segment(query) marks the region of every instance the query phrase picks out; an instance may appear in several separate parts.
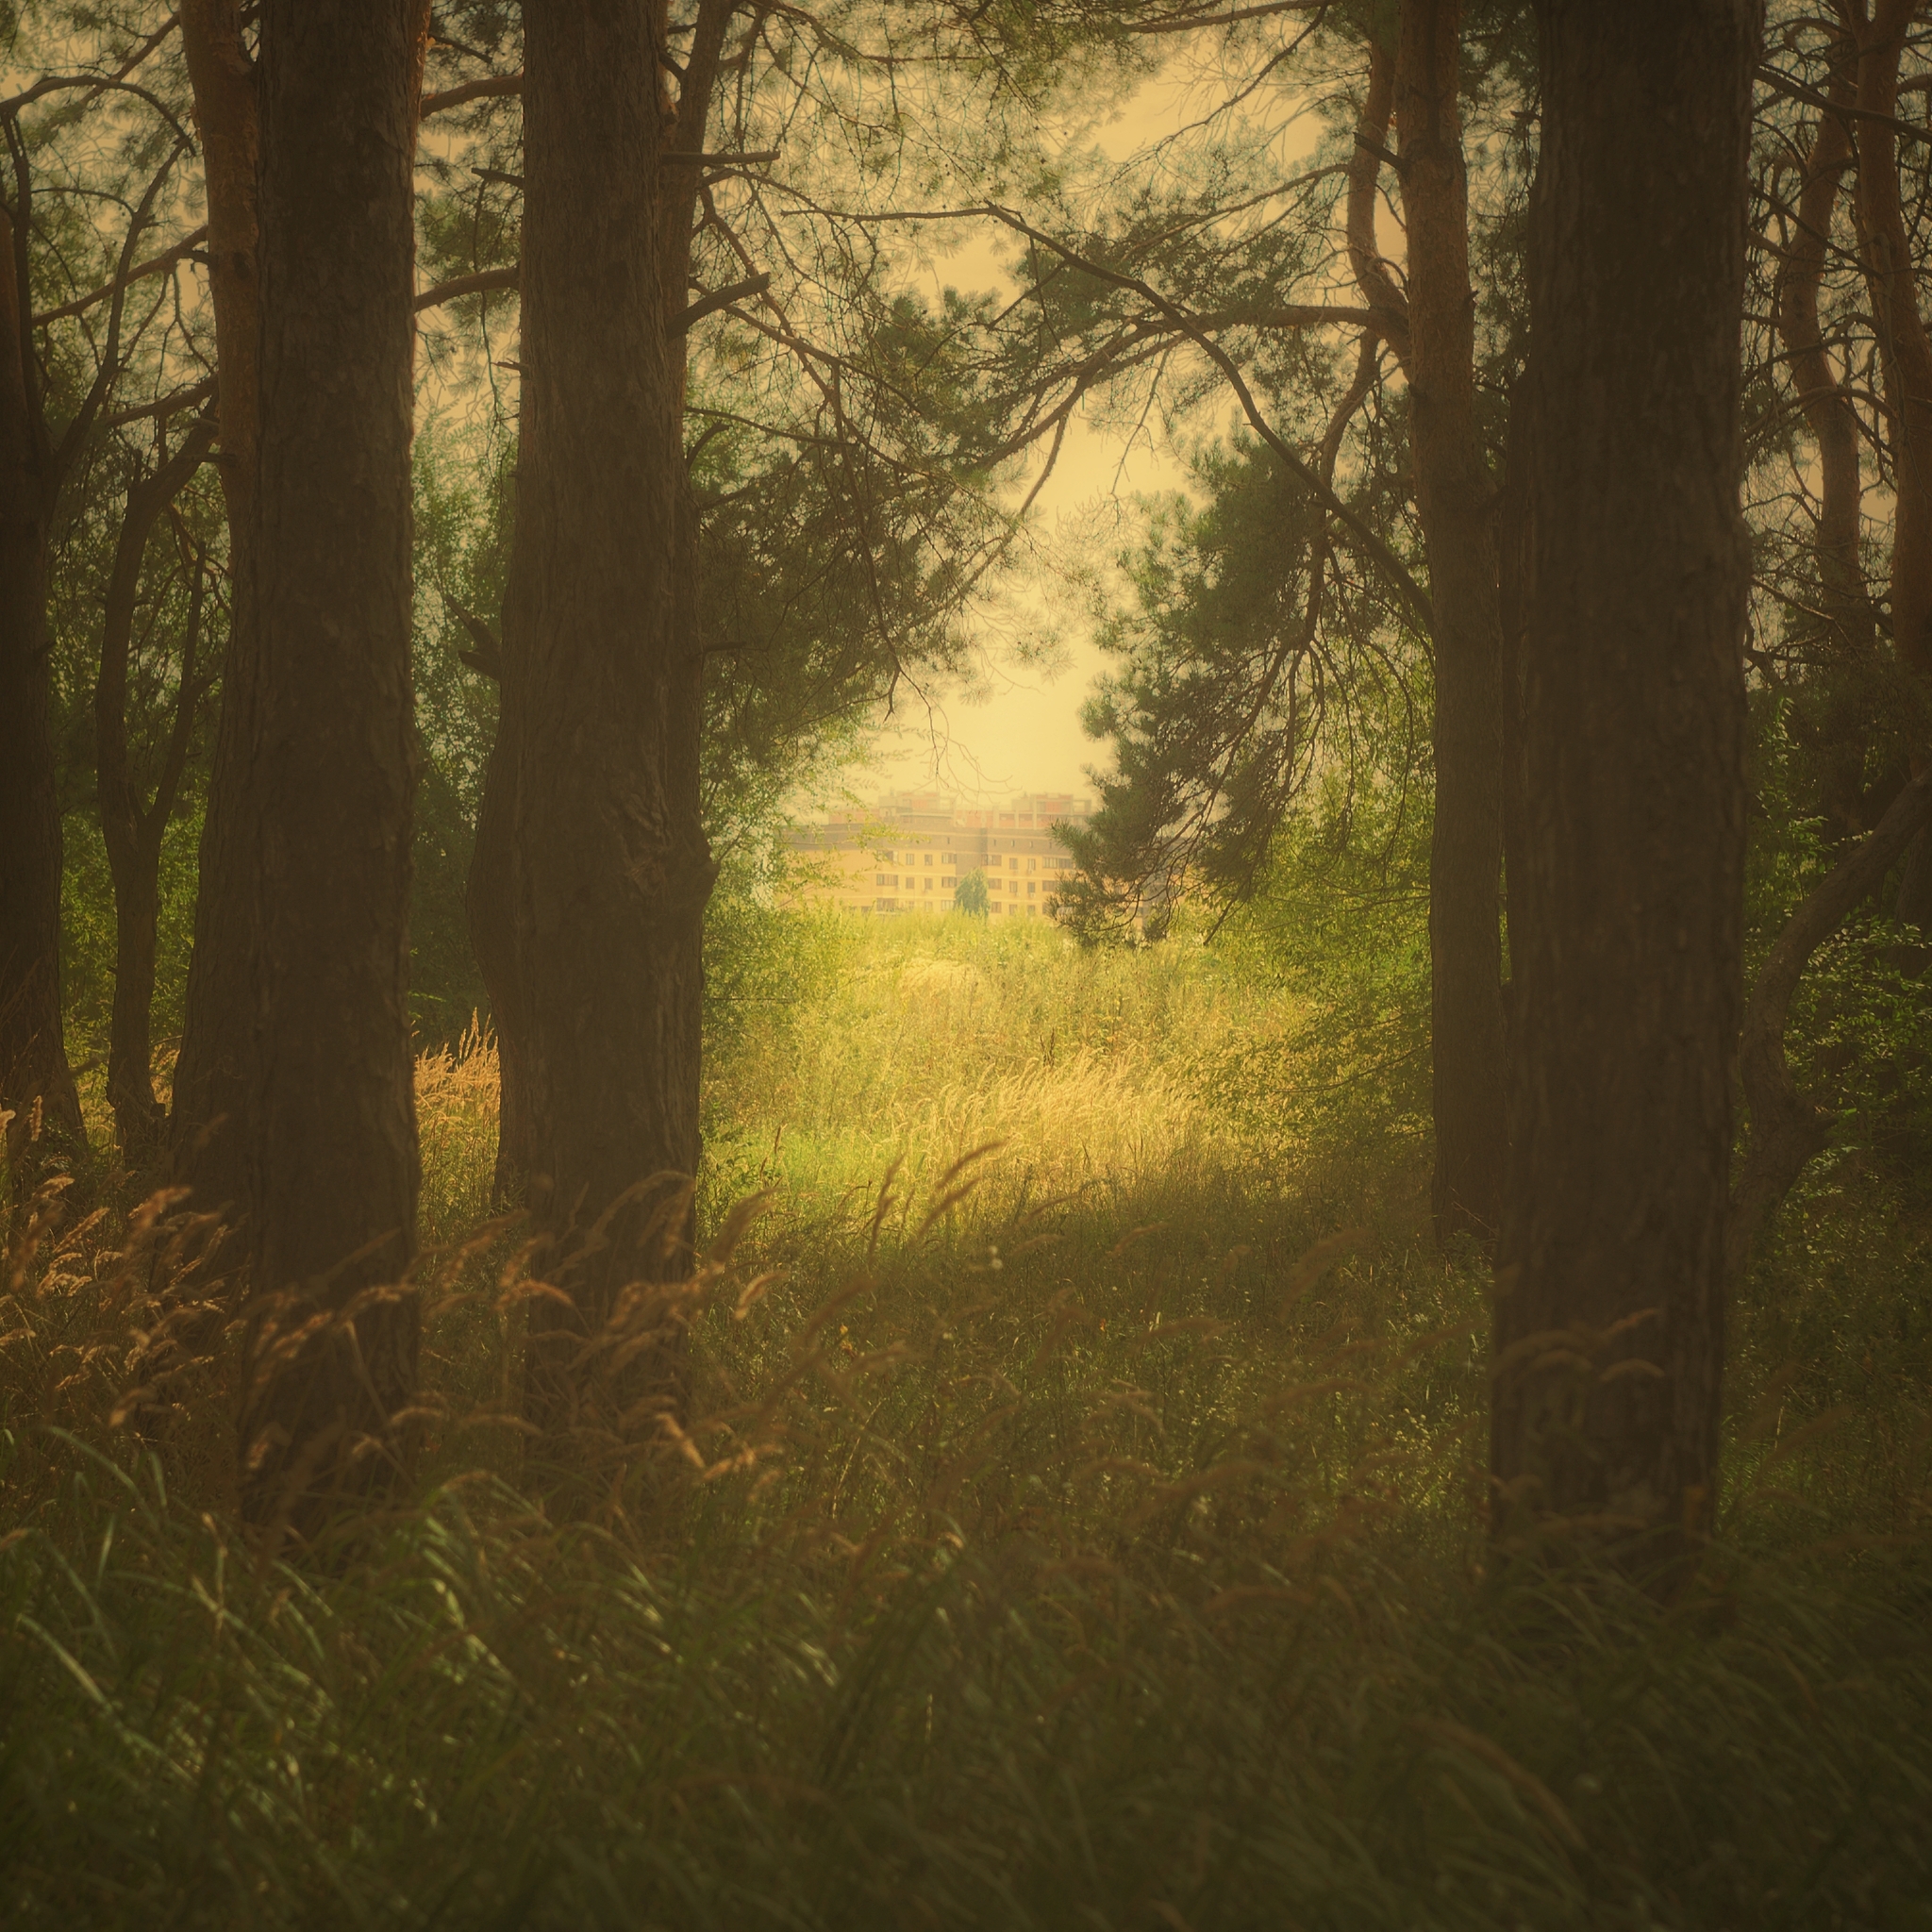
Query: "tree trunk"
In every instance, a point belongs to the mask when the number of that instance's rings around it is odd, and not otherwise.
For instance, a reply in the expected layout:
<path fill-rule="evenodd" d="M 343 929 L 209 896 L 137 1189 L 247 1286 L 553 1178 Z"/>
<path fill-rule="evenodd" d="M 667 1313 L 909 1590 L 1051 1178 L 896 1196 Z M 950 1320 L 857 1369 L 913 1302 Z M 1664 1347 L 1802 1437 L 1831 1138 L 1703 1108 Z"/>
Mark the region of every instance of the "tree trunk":
<path fill-rule="evenodd" d="M 1740 519 L 1740 355 L 1750 92 L 1759 25 L 1753 0 L 1541 0 L 1543 145 L 1532 224 L 1530 398 L 1536 436 L 1524 687 L 1527 802 L 1524 876 L 1511 885 L 1519 1050 L 1509 1194 L 1495 1312 L 1491 1455 L 1499 1529 L 1540 1518 L 1638 1541 L 1639 1561 L 1665 1577 L 1708 1525 L 1717 1474 L 1727 1174 L 1733 1131 L 1729 1072 L 1740 999 L 1746 541 Z"/>
<path fill-rule="evenodd" d="M 624 1283 L 678 1277 L 696 1155 L 701 921 L 713 873 L 697 813 L 697 639 L 679 633 L 675 612 L 681 344 L 666 325 L 682 308 L 682 288 L 666 288 L 668 194 L 658 160 L 661 105 L 652 14 L 632 0 L 592 0 L 573 8 L 532 9 L 525 19 L 522 401 L 516 525 L 505 606 L 502 708 L 473 884 L 473 921 L 507 1059 L 506 1159 L 524 1174 L 576 1307 L 533 1300 L 526 1402 L 540 1459 L 573 1456 L 566 1439 L 585 1418 L 581 1343 L 606 1327 Z"/>
<path fill-rule="evenodd" d="M 1530 542 L 1533 525 L 1530 469 L 1534 425 L 1531 419 L 1526 374 L 1520 373 L 1510 391 L 1504 482 L 1497 505 L 1498 590 L 1503 748 L 1502 815 L 1504 862 L 1504 931 L 1511 930 L 1516 888 L 1526 868 L 1527 809 L 1523 685 L 1524 665 Z M 1512 1062 L 1515 1047 L 1513 958 L 1503 989 L 1506 1068 Z"/>
<path fill-rule="evenodd" d="M 1861 428 L 1855 403 L 1841 382 L 1821 329 L 1818 301 L 1843 174 L 1854 158 L 1849 116 L 1856 92 L 1857 48 L 1847 33 L 1834 43 L 1827 98 L 1844 112 L 1824 111 L 1813 134 L 1790 242 L 1776 283 L 1775 315 L 1798 402 L 1818 447 L 1819 508 L 1813 544 L 1817 569 L 1816 638 L 1829 668 L 1820 687 L 1799 690 L 1790 724 L 1819 759 L 1821 802 L 1835 838 L 1857 836 L 1867 829 L 1866 769 L 1874 722 L 1865 705 L 1846 705 L 1839 695 L 1844 674 L 1866 670 L 1874 641 L 1874 614 L 1859 557 Z"/>
<path fill-rule="evenodd" d="M 151 1025 L 162 843 L 185 764 L 198 698 L 195 656 L 203 600 L 203 576 L 197 564 L 182 653 L 173 725 L 151 805 L 142 805 L 131 768 L 127 734 L 126 702 L 134 622 L 142 564 L 153 525 L 206 458 L 214 427 L 205 417 L 192 425 L 180 449 L 153 474 L 131 484 L 104 608 L 102 648 L 94 696 L 96 785 L 101 826 L 115 896 L 116 964 L 107 1088 L 124 1159 L 132 1167 L 147 1161 L 162 1141 L 165 1118 L 153 1091 Z"/>
<path fill-rule="evenodd" d="M 1418 506 L 1426 547 L 1435 625 L 1435 804 L 1430 865 L 1430 917 L 1435 1153 L 1433 1208 L 1439 1240 L 1462 1231 L 1492 1241 L 1500 1224 L 1507 1145 L 1500 902 L 1504 736 L 1495 492 L 1475 416 L 1474 297 L 1470 284 L 1466 174 L 1458 112 L 1460 0 L 1405 0 L 1393 86 L 1407 243 L 1407 372 Z"/>
<path fill-rule="evenodd" d="M 1922 708 L 1932 695 L 1932 339 L 1920 309 L 1910 243 L 1900 192 L 1896 130 L 1901 54 L 1919 9 L 1917 0 L 1878 0 L 1867 19 L 1863 5 L 1857 11 L 1857 67 L 1856 99 L 1858 118 L 1856 211 L 1860 253 L 1879 350 L 1894 501 L 1890 581 L 1892 633 L 1899 662 L 1920 688 Z M 1897 911 L 1901 919 L 1932 927 L 1932 829 L 1920 832 L 1907 858 Z M 1929 747 L 1923 741 L 1913 747 L 1912 771 L 1926 769 Z"/>
<path fill-rule="evenodd" d="M 229 533 L 230 627 L 224 663 L 221 703 L 199 857 L 193 940 L 171 1120 L 175 1180 L 192 1189 L 195 1207 L 241 1212 L 250 1192 L 249 1063 L 254 1049 L 256 954 L 250 850 L 257 808 L 246 791 L 256 737 L 257 655 L 248 558 L 258 437 L 259 281 L 258 177 L 260 140 L 256 75 L 243 43 L 240 0 L 183 0 L 180 25 L 203 153 L 208 222 L 208 270 L 217 347 L 218 462 Z"/>
<path fill-rule="evenodd" d="M 10 1165 L 17 1160 L 37 1126 L 73 1146 L 85 1144 L 78 1101 L 64 1045 L 60 961 L 61 834 L 50 724 L 50 649 L 46 625 L 47 548 L 55 495 L 51 466 L 32 392 L 31 342 L 18 299 L 25 278 L 18 270 L 17 239 L 10 218 L 0 208 L 0 1110 L 11 1110 L 4 1142 Z"/>
<path fill-rule="evenodd" d="M 413 184 L 420 14 L 407 0 L 268 0 L 261 36 L 259 455 L 247 554 L 259 677 L 247 794 L 257 808 L 252 846 L 259 1034 L 247 1114 L 258 1171 L 251 1205 L 249 1254 L 258 1295 L 242 1403 L 242 1507 L 249 1519 L 310 1536 L 337 1499 L 379 1485 L 397 1467 L 391 1418 L 413 1394 L 418 1336 L 414 1299 L 395 1291 L 412 1254 L 417 1170 L 407 986 L 413 705 L 410 675 Z"/>

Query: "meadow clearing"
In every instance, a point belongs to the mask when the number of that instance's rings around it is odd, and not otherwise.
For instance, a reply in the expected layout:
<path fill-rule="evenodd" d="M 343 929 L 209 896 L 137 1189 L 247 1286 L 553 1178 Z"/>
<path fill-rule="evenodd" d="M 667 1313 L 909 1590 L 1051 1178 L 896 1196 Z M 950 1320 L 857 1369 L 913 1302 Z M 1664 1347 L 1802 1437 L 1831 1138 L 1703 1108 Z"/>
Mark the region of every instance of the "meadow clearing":
<path fill-rule="evenodd" d="M 1477 1253 L 1438 1254 L 1427 1233 L 1425 1002 L 1412 947 L 1346 993 L 1254 927 L 1130 951 L 1080 952 L 1049 925 L 779 914 L 742 905 L 715 914 L 698 1271 L 686 1306 L 687 1428 L 641 1434 L 567 1522 L 524 1490 L 512 1368 L 532 1261 L 515 1228 L 489 1221 L 496 1070 L 483 1034 L 420 1062 L 426 1353 L 420 1468 L 411 1498 L 332 1572 L 264 1559 L 229 1526 L 222 1344 L 144 1416 L 113 1425 L 158 1241 L 116 1205 L 17 1228 L 0 1327 L 0 1913 L 24 1926 L 1532 1927 L 1932 1926 L 1932 1433 L 1926 1230 L 1875 1159 L 1825 1162 L 1790 1205 L 1732 1316 L 1726 1482 L 1718 1532 L 1692 1588 L 1663 1607 L 1609 1574 L 1494 1545 L 1484 1535 L 1489 1274 Z"/>

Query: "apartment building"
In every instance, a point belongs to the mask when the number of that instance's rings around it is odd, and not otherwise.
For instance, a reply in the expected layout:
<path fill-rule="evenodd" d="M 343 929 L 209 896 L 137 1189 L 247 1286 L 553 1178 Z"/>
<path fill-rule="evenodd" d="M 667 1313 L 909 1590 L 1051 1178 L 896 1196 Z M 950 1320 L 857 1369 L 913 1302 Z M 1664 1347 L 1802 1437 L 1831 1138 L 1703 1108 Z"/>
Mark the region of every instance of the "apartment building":
<path fill-rule="evenodd" d="M 822 824 L 801 827 L 787 837 L 787 845 L 802 864 L 797 904 L 834 904 L 845 909 L 879 915 L 951 910 L 959 882 L 976 871 L 985 874 L 992 917 L 1052 917 L 1059 881 L 1074 870 L 1073 858 L 1052 828 L 1087 823 L 1092 801 L 1068 793 L 1023 793 L 996 807 L 964 807 L 940 793 L 902 791 L 882 796 L 869 813 L 834 814 Z"/>

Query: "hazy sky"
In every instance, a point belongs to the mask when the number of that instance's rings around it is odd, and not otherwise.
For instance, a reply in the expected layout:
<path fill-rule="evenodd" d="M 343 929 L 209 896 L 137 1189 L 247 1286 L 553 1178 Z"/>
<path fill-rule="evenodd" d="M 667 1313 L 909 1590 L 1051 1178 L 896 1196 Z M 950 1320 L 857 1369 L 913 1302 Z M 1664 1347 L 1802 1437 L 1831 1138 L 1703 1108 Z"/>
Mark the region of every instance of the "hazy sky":
<path fill-rule="evenodd" d="M 1031 608 L 1053 617 L 1062 646 L 1058 671 L 1041 671 L 1013 659 L 996 617 L 978 630 L 987 696 L 941 695 L 931 711 L 915 696 L 874 740 L 876 769 L 855 779 L 859 793 L 937 784 L 968 798 L 1027 791 L 1068 793 L 1092 790 L 1083 769 L 1110 759 L 1111 752 L 1080 729 L 1080 709 L 1104 662 L 1083 608 L 1067 596 L 1053 609 L 1053 587 L 1014 591 L 1012 618 L 1023 623 Z M 1116 499 L 1181 488 L 1187 477 L 1159 439 L 1159 423 L 1133 432 L 1077 416 L 1034 513 L 1034 527 L 1047 552 L 1083 538 L 1089 560 L 1118 553 L 1135 531 L 1133 508 Z M 1227 97 L 1209 71 L 1190 81 L 1165 75 L 1141 87 L 1113 122 L 1094 133 L 1100 148 L 1120 163 Z M 999 270 L 999 250 L 991 234 L 983 234 L 934 265 L 932 288 L 1015 290 Z M 1277 160 L 1287 167 L 1313 150 L 1322 130 L 1317 116 L 1282 116 L 1279 96 L 1270 107 Z"/>
<path fill-rule="evenodd" d="M 859 779 L 859 790 L 940 786 L 965 796 L 1001 796 L 1018 791 L 1091 791 L 1083 768 L 1107 758 L 1107 748 L 1087 738 L 1079 724 L 1079 709 L 1104 660 L 1077 609 L 1049 609 L 1040 591 L 1015 585 L 1010 618 L 992 613 L 979 630 L 985 695 L 943 694 L 931 706 L 912 695 L 874 739 L 876 775 Z M 1182 473 L 1143 433 L 1132 440 L 1117 430 L 1094 425 L 1083 415 L 1073 422 L 1058 462 L 1034 508 L 1036 532 L 1049 547 L 1114 519 L 1114 498 L 1177 487 Z M 1115 123 L 1097 132 L 1099 144 L 1118 161 L 1177 123 L 1178 91 L 1156 81 L 1139 91 Z M 998 263 L 1008 236 L 989 225 L 971 242 L 933 265 L 932 289 L 1014 291 Z M 1058 625 L 1064 648 L 1057 671 L 1017 663 L 1002 630 L 1040 610 Z"/>
<path fill-rule="evenodd" d="M 1072 598 L 1054 609 L 1052 586 L 1035 590 L 1015 587 L 1013 620 L 1024 624 L 1029 608 L 1048 612 L 1063 644 L 1058 669 L 1047 671 L 1014 661 L 996 617 L 979 629 L 987 695 L 942 694 L 932 708 L 912 696 L 874 738 L 874 771 L 855 775 L 856 789 L 863 792 L 937 785 L 964 797 L 1000 797 L 1017 791 L 1091 791 L 1084 769 L 1109 761 L 1109 748 L 1084 735 L 1079 711 L 1105 659 L 1092 641 L 1091 623 Z M 1159 444 L 1158 422 L 1135 432 L 1077 417 L 1034 512 L 1037 534 L 1047 548 L 1083 541 L 1088 555 L 1120 550 L 1134 528 L 1131 508 L 1115 500 L 1182 487 L 1185 472 Z M 1148 143 L 1199 115 L 1208 93 L 1164 77 L 1144 85 L 1095 139 L 1113 160 L 1124 161 Z M 1014 290 L 1000 271 L 995 238 L 986 233 L 935 264 L 931 289 Z M 1321 129 L 1313 118 L 1288 131 L 1282 159 L 1313 146 Z"/>

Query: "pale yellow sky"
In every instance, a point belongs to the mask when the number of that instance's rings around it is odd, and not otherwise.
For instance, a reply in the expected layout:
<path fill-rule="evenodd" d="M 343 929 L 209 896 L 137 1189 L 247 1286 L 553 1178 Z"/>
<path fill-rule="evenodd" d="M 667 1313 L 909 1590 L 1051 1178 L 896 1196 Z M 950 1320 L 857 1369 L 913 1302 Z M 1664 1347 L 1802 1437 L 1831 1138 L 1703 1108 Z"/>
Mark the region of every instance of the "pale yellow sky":
<path fill-rule="evenodd" d="M 872 741 L 876 769 L 856 780 L 859 791 L 940 787 L 966 798 L 996 798 L 1019 791 L 1092 792 L 1085 768 L 1110 762 L 1109 748 L 1086 737 L 1078 714 L 1105 662 L 1083 608 L 1051 582 L 1055 550 L 1068 544 L 1107 555 L 1120 548 L 1134 527 L 1130 497 L 1183 487 L 1185 472 L 1160 441 L 1158 422 L 1130 432 L 1086 414 L 1076 419 L 1034 513 L 1044 561 L 1033 583 L 1012 586 L 1009 614 L 989 612 L 979 630 L 985 695 L 940 694 L 930 709 L 918 696 L 908 697 Z M 1205 95 L 1198 86 L 1164 76 L 1145 84 L 1094 138 L 1113 161 L 1124 162 L 1145 145 L 1199 116 Z M 967 291 L 1013 288 L 999 272 L 996 238 L 988 233 L 937 263 L 930 282 Z M 1063 647 L 1057 671 L 1016 662 L 1005 632 L 1043 612 L 1057 625 Z M 1311 150 L 1322 130 L 1312 117 L 1289 128 L 1281 145 L 1284 164 Z"/>

